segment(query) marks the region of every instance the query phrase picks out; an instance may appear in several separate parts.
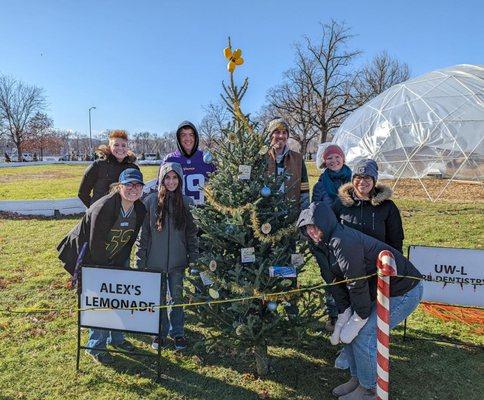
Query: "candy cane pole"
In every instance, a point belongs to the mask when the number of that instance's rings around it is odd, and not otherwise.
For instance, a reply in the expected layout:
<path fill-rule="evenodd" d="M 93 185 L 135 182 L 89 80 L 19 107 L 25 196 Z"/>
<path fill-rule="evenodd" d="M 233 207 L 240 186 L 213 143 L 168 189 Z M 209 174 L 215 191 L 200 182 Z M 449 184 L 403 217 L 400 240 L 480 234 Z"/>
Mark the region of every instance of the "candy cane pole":
<path fill-rule="evenodd" d="M 389 356 L 390 334 L 390 276 L 396 275 L 396 263 L 393 255 L 389 250 L 385 250 L 379 253 L 377 261 L 377 270 L 378 274 L 377 289 L 377 400 L 389 400 Z"/>

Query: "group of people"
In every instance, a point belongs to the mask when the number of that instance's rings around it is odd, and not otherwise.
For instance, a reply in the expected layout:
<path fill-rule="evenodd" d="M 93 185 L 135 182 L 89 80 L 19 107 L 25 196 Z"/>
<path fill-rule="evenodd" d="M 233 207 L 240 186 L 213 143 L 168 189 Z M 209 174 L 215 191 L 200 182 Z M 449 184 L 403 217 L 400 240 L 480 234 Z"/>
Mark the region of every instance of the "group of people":
<path fill-rule="evenodd" d="M 160 167 L 156 189 L 146 194 L 142 200 L 144 181 L 135 156 L 128 148 L 128 134 L 121 129 L 110 132 L 108 145 L 99 146 L 98 157 L 86 170 L 80 185 L 78 196 L 88 209 L 82 219 L 58 245 L 59 257 L 67 271 L 74 274 L 82 248 L 86 248 L 82 259 L 83 264 L 129 268 L 132 249 L 136 242 L 136 268 L 163 272 L 162 298 L 166 299 L 168 290 L 173 304 L 182 303 L 184 270 L 190 264 L 195 263 L 198 257 L 198 241 L 197 230 L 191 211 L 191 206 L 203 204 L 203 193 L 201 189 L 210 173 L 214 171 L 214 166 L 203 162 L 202 152 L 198 148 L 198 131 L 192 123 L 184 121 L 176 131 L 178 150 L 168 155 Z M 125 339 L 123 333 L 100 329 L 90 329 L 86 352 L 97 362 L 107 364 L 113 361 L 105 350 L 107 344 L 129 351 L 133 350 L 133 345 Z M 163 347 L 169 334 L 173 339 L 176 349 L 183 349 L 188 345 L 184 333 L 184 310 L 180 307 L 172 307 L 169 316 L 165 307 L 161 309 L 163 343 L 159 343 L 159 337 L 153 339 L 152 348 Z"/>
<path fill-rule="evenodd" d="M 165 300 L 168 290 L 173 304 L 182 303 L 184 269 L 198 259 L 198 230 L 190 209 L 204 204 L 203 187 L 216 167 L 204 161 L 202 151 L 198 149 L 199 138 L 196 126 L 185 120 L 176 131 L 178 150 L 166 157 L 159 170 L 157 188 L 142 199 L 144 181 L 134 155 L 128 148 L 128 137 L 125 131 L 111 131 L 108 145 L 99 149 L 100 157 L 87 168 L 79 189 L 79 197 L 87 207 L 86 214 L 58 246 L 59 257 L 68 271 L 73 275 L 81 249 L 86 248 L 83 263 L 92 265 L 129 267 L 131 251 L 136 242 L 136 267 L 161 272 L 165 275 L 162 295 Z M 378 165 L 374 160 L 366 159 L 359 162 L 352 171 L 345 163 L 345 155 L 338 145 L 328 145 L 317 161 L 324 170 L 314 188 L 310 204 L 308 173 L 302 156 L 288 147 L 290 127 L 279 117 L 268 124 L 271 144 L 266 161 L 269 174 L 289 174 L 281 190 L 298 204 L 301 210 L 297 226 L 307 240 L 325 281 L 329 283 L 375 274 L 379 251 L 389 250 L 394 254 L 399 277 L 391 277 L 391 328 L 407 317 L 417 306 L 422 296 L 421 273 L 401 254 L 404 235 L 399 209 L 391 200 L 392 190 L 378 181 Z M 376 383 L 376 277 L 329 286 L 326 301 L 329 318 L 326 326 L 331 332 L 331 344 L 344 343 L 343 357 L 350 370 L 351 380 L 333 389 L 333 394 L 343 400 L 374 399 Z M 127 350 L 134 349 L 121 333 L 99 329 L 89 329 L 88 353 L 98 362 L 107 363 L 112 361 L 105 351 L 107 344 Z M 178 350 L 188 346 L 184 331 L 184 312 L 182 307 L 172 307 L 169 313 L 162 308 L 162 344 L 155 337 L 152 348 L 166 345 L 168 336 L 172 337 Z"/>
<path fill-rule="evenodd" d="M 391 277 L 390 308 L 390 328 L 394 327 L 409 316 L 420 302 L 423 293 L 422 276 L 412 263 L 402 255 L 404 233 L 399 210 L 391 199 L 392 191 L 388 186 L 378 182 L 378 165 L 374 160 L 364 159 L 357 163 L 353 171 L 346 166 L 344 152 L 337 145 L 330 145 L 324 150 L 321 159 L 324 170 L 314 188 L 311 206 L 301 211 L 298 222 L 299 229 L 309 242 L 311 251 L 318 263 L 323 279 L 329 283 L 375 275 L 378 255 L 383 250 L 390 250 L 395 258 L 398 277 Z M 329 327 L 332 332 L 330 340 L 333 345 L 344 344 L 343 350 L 338 358 L 341 365 L 347 365 L 351 375 L 350 380 L 334 388 L 332 393 L 342 400 L 375 399 L 377 368 L 376 358 L 377 348 L 376 327 L 377 323 L 376 298 L 376 276 L 368 279 L 359 279 L 343 284 L 329 286 L 326 301 L 329 318 Z"/>

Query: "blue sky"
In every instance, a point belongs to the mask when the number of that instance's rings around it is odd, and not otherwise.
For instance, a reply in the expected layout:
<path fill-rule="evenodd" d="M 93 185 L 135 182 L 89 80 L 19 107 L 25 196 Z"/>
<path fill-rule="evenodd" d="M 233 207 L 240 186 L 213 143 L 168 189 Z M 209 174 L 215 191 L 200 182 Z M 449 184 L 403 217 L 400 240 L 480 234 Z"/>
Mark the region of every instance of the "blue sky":
<path fill-rule="evenodd" d="M 244 105 L 245 112 L 255 112 L 263 105 L 267 90 L 280 82 L 283 71 L 291 67 L 294 59 L 293 45 L 305 35 L 316 38 L 320 32 L 319 22 L 344 21 L 356 35 L 350 46 L 364 50 L 360 62 L 366 61 L 383 49 L 409 64 L 413 77 L 435 69 L 462 63 L 484 63 L 484 1 L 406 1 L 244 0 L 105 1 L 0 0 L 0 72 L 44 88 L 49 102 L 48 112 L 57 127 L 88 133 L 88 108 L 93 105 L 93 134 L 108 128 L 123 128 L 133 133 L 143 130 L 161 133 L 174 129 L 181 120 L 188 119 L 198 123 L 203 116 L 202 106 L 218 99 L 222 81 L 228 77 L 222 51 L 230 34 L 234 46 L 242 49 L 246 64 L 236 71 L 238 81 L 248 75 L 251 84 Z"/>

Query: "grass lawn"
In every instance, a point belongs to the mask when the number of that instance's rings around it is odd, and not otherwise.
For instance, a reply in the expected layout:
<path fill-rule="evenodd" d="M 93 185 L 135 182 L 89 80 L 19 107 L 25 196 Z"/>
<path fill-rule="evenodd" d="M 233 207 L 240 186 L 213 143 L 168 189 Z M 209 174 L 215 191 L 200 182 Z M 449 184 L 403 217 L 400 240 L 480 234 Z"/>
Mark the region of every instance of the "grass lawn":
<path fill-rule="evenodd" d="M 40 165 L 20 167 L 10 167 L 0 168 L 0 183 L 2 190 L 0 193 L 0 200 L 19 200 L 23 199 L 27 200 L 42 199 L 57 199 L 77 197 L 79 186 L 84 172 L 88 164 L 77 165 L 61 164 L 51 164 L 49 165 Z M 146 181 L 150 180 L 156 177 L 158 170 L 158 166 L 140 166 Z"/>
<path fill-rule="evenodd" d="M 85 356 L 81 358 L 81 373 L 75 373 L 76 315 L 51 313 L 46 314 L 6 316 L 0 313 L 0 399 L 191 399 L 231 400 L 238 399 L 331 399 L 330 389 L 347 378 L 346 373 L 332 368 L 337 349 L 329 344 L 328 336 L 309 329 L 306 336 L 288 345 L 275 343 L 269 348 L 273 371 L 266 379 L 256 379 L 253 358 L 235 354 L 229 349 L 223 353 L 206 355 L 196 354 L 190 347 L 182 353 L 166 350 L 162 352 L 163 378 L 160 384 L 154 380 L 156 373 L 154 359 L 115 355 L 117 362 L 113 367 L 98 366 Z M 392 341 L 391 399 L 413 399 L 465 400 L 481 399 L 484 391 L 482 338 L 470 327 L 454 323 L 445 323 L 419 310 L 409 320 L 410 340 L 402 341 L 402 327 L 393 331 Z M 0 307 L 76 307 L 76 295 L 66 288 L 67 276 L 57 260 L 55 246 L 75 223 L 77 219 L 0 219 Z M 483 242 L 484 203 L 435 203 L 403 199 L 397 201 L 402 211 L 406 233 L 406 244 L 420 244 L 463 247 L 481 247 Z M 200 338 L 209 327 L 196 325 L 191 310 L 187 316 L 187 334 L 192 344 Z M 321 281 L 313 263 L 302 280 L 307 284 Z M 144 351 L 150 351 L 148 337 L 132 336 L 134 344 Z M 79 177 L 83 168 L 67 167 L 73 176 Z"/>

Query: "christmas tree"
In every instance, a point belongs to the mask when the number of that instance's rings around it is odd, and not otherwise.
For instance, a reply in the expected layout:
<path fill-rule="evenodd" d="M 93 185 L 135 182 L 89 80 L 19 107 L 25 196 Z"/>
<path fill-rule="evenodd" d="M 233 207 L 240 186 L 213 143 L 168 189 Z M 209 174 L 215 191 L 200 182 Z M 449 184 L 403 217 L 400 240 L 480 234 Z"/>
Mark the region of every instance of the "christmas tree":
<path fill-rule="evenodd" d="M 304 267 L 305 248 L 296 245 L 297 233 L 295 225 L 299 212 L 298 204 L 288 199 L 280 189 L 288 175 L 271 176 L 267 174 L 267 153 L 270 147 L 270 137 L 259 129 L 241 109 L 241 101 L 249 87 L 247 78 L 240 87 L 235 84 L 234 73 L 237 67 L 243 63 L 240 49 L 232 50 L 229 38 L 229 46 L 224 51 L 225 57 L 229 60 L 227 68 L 230 75 L 230 84 L 224 84 L 222 97 L 233 117 L 231 122 L 223 131 L 214 148 L 204 154 L 204 162 L 214 162 L 216 168 L 204 190 L 206 201 L 205 206 L 194 211 L 199 226 L 202 231 L 199 263 L 189 278 L 194 287 L 189 294 L 191 302 L 209 302 L 198 307 L 195 314 L 205 324 L 215 328 L 213 337 L 207 337 L 206 345 L 228 343 L 231 348 L 237 347 L 254 352 L 258 375 L 265 375 L 268 371 L 267 345 L 282 338 L 290 338 L 290 330 L 303 330 L 303 321 L 316 310 L 309 292 L 299 291 L 297 277 Z"/>

